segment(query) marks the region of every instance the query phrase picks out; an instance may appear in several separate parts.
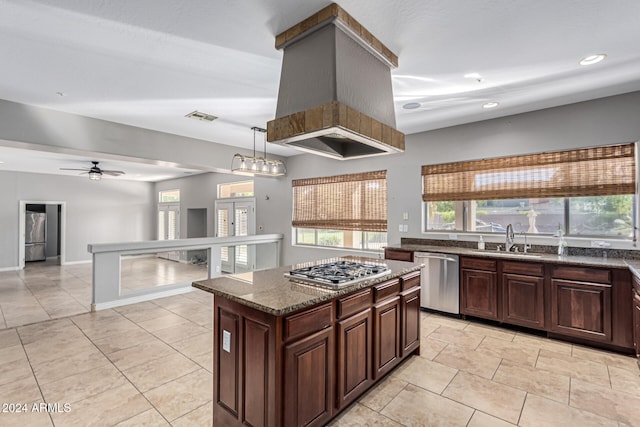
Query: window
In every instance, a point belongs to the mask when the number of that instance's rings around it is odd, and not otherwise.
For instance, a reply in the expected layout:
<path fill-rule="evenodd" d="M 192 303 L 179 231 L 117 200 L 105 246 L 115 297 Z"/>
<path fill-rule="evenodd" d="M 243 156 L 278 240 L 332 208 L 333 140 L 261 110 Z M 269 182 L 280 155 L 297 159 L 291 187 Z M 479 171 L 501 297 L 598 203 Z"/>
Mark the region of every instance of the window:
<path fill-rule="evenodd" d="M 159 202 L 162 203 L 176 203 L 180 202 L 180 190 L 167 190 L 163 191 L 159 191 Z"/>
<path fill-rule="evenodd" d="M 180 190 L 159 191 L 158 218 L 158 240 L 172 240 L 180 238 Z M 173 251 L 159 254 L 160 257 L 176 261 L 180 259 L 180 251 Z"/>
<path fill-rule="evenodd" d="M 325 246 L 366 250 L 379 250 L 386 245 L 387 225 L 387 196 L 386 171 L 377 171 L 344 175 L 296 180 L 292 181 L 293 191 L 293 214 L 292 223 L 295 233 L 295 243 L 301 245 Z"/>
<path fill-rule="evenodd" d="M 573 236 L 632 238 L 634 224 L 635 186 L 635 144 L 621 145 L 466 162 L 452 163 L 444 165 L 423 166 L 424 231 L 449 230 L 489 233 L 503 233 L 507 224 L 512 224 L 516 232 L 554 234 L 560 229 Z"/>
<path fill-rule="evenodd" d="M 254 197 L 254 181 L 243 181 L 241 182 L 236 182 L 230 183 L 218 184 L 218 198 L 248 197 Z"/>

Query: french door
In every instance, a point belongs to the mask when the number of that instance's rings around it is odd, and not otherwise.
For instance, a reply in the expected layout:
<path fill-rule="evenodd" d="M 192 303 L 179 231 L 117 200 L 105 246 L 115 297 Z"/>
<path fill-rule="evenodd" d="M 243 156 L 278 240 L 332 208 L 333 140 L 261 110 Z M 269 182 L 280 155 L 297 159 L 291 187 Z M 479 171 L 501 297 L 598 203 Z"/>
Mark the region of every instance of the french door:
<path fill-rule="evenodd" d="M 162 203 L 158 205 L 158 240 L 172 240 L 180 238 L 180 204 L 175 204 Z M 179 251 L 158 253 L 159 257 L 175 261 L 179 261 L 180 255 Z"/>
<path fill-rule="evenodd" d="M 255 235 L 255 199 L 244 199 L 246 200 L 222 201 L 216 201 L 215 206 L 215 221 L 216 237 L 240 236 Z M 254 246 L 244 245 L 224 247 L 223 246 L 221 256 L 222 261 L 221 265 L 222 271 L 228 273 L 237 273 L 251 271 L 255 268 L 255 250 Z"/>

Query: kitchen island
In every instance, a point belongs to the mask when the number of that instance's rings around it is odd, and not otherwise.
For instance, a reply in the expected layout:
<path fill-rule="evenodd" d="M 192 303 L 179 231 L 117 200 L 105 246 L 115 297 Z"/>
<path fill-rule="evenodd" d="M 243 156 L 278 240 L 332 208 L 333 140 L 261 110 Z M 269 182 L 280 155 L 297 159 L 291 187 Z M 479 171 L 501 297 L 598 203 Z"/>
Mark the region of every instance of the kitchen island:
<path fill-rule="evenodd" d="M 408 262 L 348 257 L 340 259 L 385 264 L 390 270 L 381 276 L 330 289 L 283 276 L 298 265 L 227 276 L 194 282 L 192 286 L 214 294 L 214 355 L 213 359 L 214 393 L 213 417 L 214 425 L 291 426 L 316 426 L 324 425 L 408 356 L 420 351 L 420 265 Z M 325 263 L 327 259 L 301 266 Z"/>

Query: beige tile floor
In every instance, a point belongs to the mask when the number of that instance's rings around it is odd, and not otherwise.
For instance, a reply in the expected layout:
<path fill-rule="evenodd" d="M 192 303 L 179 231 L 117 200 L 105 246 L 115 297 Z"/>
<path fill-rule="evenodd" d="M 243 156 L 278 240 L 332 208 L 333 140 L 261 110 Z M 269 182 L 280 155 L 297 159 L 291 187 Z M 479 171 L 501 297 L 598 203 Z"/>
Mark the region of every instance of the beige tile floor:
<path fill-rule="evenodd" d="M 23 326 L 0 329 L 0 403 L 15 406 L 0 408 L 0 426 L 211 426 L 212 382 L 211 295 L 196 290 L 186 294 L 98 312 L 77 314 L 54 320 L 45 320 Z M 554 426 L 640 426 L 640 371 L 634 358 L 467 321 L 423 313 L 421 355 L 410 358 L 333 422 L 333 426 Z M 65 268 L 51 267 L 59 272 L 46 272 L 49 277 L 58 274 L 61 289 L 65 289 L 65 280 L 75 282 L 79 278 Z M 37 411 L 41 402 L 58 405 L 58 411 Z M 26 405 L 26 412 L 16 413 L 15 404 Z M 0 294 L 6 283 L 3 276 L 0 280 Z M 7 287 L 15 286 L 15 279 L 9 279 Z"/>
<path fill-rule="evenodd" d="M 91 263 L 60 266 L 53 261 L 27 263 L 25 270 L 0 272 L 0 328 L 15 327 L 45 320 L 60 318 L 90 312 L 92 269 Z M 123 259 L 121 265 L 122 272 L 121 287 L 125 292 L 143 288 L 196 280 L 207 277 L 206 265 L 198 265 L 176 262 L 152 256 L 143 257 L 136 256 Z"/>

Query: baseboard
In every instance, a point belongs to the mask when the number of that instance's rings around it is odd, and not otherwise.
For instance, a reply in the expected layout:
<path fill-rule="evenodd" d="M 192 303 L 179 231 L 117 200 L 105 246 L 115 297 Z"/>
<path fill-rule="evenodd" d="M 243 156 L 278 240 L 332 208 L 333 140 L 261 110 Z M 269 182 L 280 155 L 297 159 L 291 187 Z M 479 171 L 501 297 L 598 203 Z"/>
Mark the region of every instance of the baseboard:
<path fill-rule="evenodd" d="M 62 259 L 60 265 L 69 265 L 88 264 L 94 262 L 90 259 L 91 260 L 73 261 L 64 261 Z"/>
<path fill-rule="evenodd" d="M 18 271 L 22 269 L 22 268 L 15 266 L 13 267 L 6 267 L 0 268 L 0 272 L 13 271 Z"/>
<path fill-rule="evenodd" d="M 100 310 L 108 309 L 121 306 L 133 304 L 176 295 L 187 293 L 192 291 L 195 289 L 189 284 L 181 287 L 168 290 L 133 296 L 103 303 L 91 304 L 91 311 L 94 312 Z"/>

